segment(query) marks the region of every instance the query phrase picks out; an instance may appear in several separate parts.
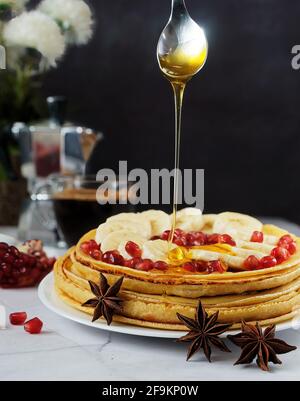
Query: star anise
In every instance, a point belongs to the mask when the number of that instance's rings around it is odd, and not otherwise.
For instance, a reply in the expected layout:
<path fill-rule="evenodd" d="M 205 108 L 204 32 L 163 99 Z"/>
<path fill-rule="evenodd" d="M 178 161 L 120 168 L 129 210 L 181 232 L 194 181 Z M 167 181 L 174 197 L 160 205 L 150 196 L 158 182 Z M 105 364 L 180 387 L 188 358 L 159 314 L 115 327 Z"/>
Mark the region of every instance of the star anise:
<path fill-rule="evenodd" d="M 291 346 L 279 339 L 275 339 L 276 326 L 274 325 L 268 327 L 263 331 L 261 327 L 257 322 L 256 325 L 248 324 L 242 321 L 242 333 L 235 335 L 229 335 L 228 338 L 236 345 L 242 349 L 242 353 L 239 359 L 234 365 L 249 364 L 257 357 L 256 361 L 259 367 L 264 371 L 269 371 L 269 362 L 276 364 L 283 364 L 277 357 L 277 354 L 285 354 L 297 349 L 297 347 Z"/>
<path fill-rule="evenodd" d="M 121 305 L 122 299 L 117 296 L 121 288 L 123 281 L 124 277 L 122 277 L 111 286 L 109 286 L 108 282 L 105 276 L 100 272 L 100 284 L 98 285 L 91 281 L 89 283 L 91 290 L 96 297 L 96 298 L 89 300 L 82 305 L 84 307 L 90 307 L 95 309 L 93 318 L 92 322 L 94 322 L 103 316 L 106 320 L 108 325 L 111 324 L 114 313 L 122 311 Z"/>
<path fill-rule="evenodd" d="M 188 350 L 187 359 L 188 360 L 197 352 L 201 349 L 203 349 L 205 355 L 209 362 L 211 362 L 211 347 L 212 345 L 224 352 L 231 352 L 225 344 L 219 337 L 222 334 L 228 330 L 232 326 L 229 324 L 222 324 L 218 323 L 219 312 L 214 313 L 209 317 L 200 301 L 196 311 L 195 320 L 189 318 L 178 313 L 177 314 L 178 319 L 184 323 L 190 330 L 189 333 L 177 340 L 177 342 L 192 342 Z"/>

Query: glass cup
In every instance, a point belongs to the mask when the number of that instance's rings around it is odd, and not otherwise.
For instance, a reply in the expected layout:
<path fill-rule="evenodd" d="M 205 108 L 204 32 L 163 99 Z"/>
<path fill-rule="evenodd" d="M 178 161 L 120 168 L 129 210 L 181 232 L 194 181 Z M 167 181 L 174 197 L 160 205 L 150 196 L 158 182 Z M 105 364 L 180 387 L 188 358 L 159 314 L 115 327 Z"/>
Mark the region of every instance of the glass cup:
<path fill-rule="evenodd" d="M 116 180 L 102 181 L 97 180 L 95 176 L 72 176 L 56 175 L 51 177 L 44 183 L 36 189 L 33 197 L 39 208 L 40 202 L 51 199 L 53 204 L 54 214 L 56 219 L 57 229 L 69 247 L 76 244 L 83 235 L 96 228 L 110 217 L 120 213 L 135 212 L 135 207 L 132 203 L 133 196 L 130 190 L 132 185 L 124 181 Z"/>

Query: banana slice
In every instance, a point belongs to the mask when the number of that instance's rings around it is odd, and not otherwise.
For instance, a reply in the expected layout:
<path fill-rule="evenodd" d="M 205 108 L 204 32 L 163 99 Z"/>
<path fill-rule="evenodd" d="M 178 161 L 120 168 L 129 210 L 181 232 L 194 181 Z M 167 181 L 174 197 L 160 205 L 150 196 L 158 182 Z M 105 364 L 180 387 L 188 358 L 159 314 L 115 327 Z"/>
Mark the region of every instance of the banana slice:
<path fill-rule="evenodd" d="M 217 215 L 215 214 L 203 214 L 202 217 L 203 218 L 201 230 L 202 231 L 207 234 L 212 234 L 213 232 L 213 226 L 215 222 Z"/>
<path fill-rule="evenodd" d="M 213 226 L 214 233 L 224 234 L 226 233 L 230 234 L 234 236 L 240 231 L 246 231 L 250 233 L 254 231 L 263 231 L 263 224 L 258 220 L 250 216 L 242 214 L 230 212 L 226 212 L 218 215 Z"/>
<path fill-rule="evenodd" d="M 171 229 L 171 220 L 170 216 L 166 213 L 162 211 L 154 210 L 144 211 L 140 216 L 146 219 L 151 225 L 152 232 L 151 236 L 155 236 L 160 235 L 165 231 Z"/>
<path fill-rule="evenodd" d="M 97 230 L 95 239 L 97 243 L 101 244 L 108 235 L 113 232 L 123 230 L 140 235 L 142 237 L 147 239 L 151 237 L 151 226 L 149 222 L 141 220 L 142 221 L 124 220 L 118 220 L 114 221 L 108 221 L 105 223 L 100 225 Z"/>
<path fill-rule="evenodd" d="M 108 218 L 106 222 L 121 221 L 126 220 L 135 221 L 140 220 L 140 214 L 138 213 L 122 213 L 115 215 Z"/>
<path fill-rule="evenodd" d="M 175 244 L 169 244 L 168 241 L 158 240 L 154 240 L 152 241 L 148 241 L 144 243 L 143 248 L 143 253 L 142 255 L 144 259 L 150 259 L 154 261 L 161 261 L 168 262 L 168 255 L 169 251 L 177 247 Z"/>
<path fill-rule="evenodd" d="M 216 260 L 220 260 L 227 264 L 230 267 L 234 269 L 240 270 L 244 270 L 243 264 L 244 262 L 244 258 L 224 253 L 202 250 L 191 250 L 189 254 L 189 255 L 192 259 L 196 260 L 207 261 L 205 262 Z"/>
<path fill-rule="evenodd" d="M 127 230 L 121 230 L 112 232 L 105 237 L 101 245 L 102 252 L 105 252 L 113 250 L 118 250 L 124 258 L 130 258 L 125 249 L 125 245 L 126 245 L 128 241 L 132 241 L 141 247 L 146 240 L 146 239 L 139 235 L 132 232 L 128 232 Z"/>
<path fill-rule="evenodd" d="M 194 208 L 186 208 L 177 212 L 176 219 L 176 228 L 179 228 L 185 231 L 198 231 L 202 228 L 203 224 L 203 219 L 202 212 L 200 209 Z M 173 218 L 173 213 L 172 216 Z"/>

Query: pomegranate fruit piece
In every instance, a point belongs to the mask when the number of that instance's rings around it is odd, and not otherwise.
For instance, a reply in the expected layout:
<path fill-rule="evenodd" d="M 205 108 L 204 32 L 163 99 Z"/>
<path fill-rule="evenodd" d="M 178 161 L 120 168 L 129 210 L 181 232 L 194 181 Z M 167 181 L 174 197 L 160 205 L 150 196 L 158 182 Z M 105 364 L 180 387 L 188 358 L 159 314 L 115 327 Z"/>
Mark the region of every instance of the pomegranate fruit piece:
<path fill-rule="evenodd" d="M 264 234 L 262 232 L 258 231 L 254 231 L 251 237 L 250 241 L 253 242 L 259 243 L 263 243 L 264 239 Z"/>
<path fill-rule="evenodd" d="M 43 323 L 40 319 L 36 317 L 26 322 L 24 326 L 24 330 L 29 333 L 32 334 L 38 334 L 42 331 Z"/>
<path fill-rule="evenodd" d="M 277 265 L 277 261 L 275 257 L 273 256 L 267 256 L 260 259 L 260 265 L 262 269 L 266 268 L 270 268 L 275 266 Z"/>
<path fill-rule="evenodd" d="M 256 256 L 252 255 L 251 254 L 244 262 L 244 267 L 248 270 L 255 270 L 260 268 L 260 262 L 258 258 Z"/>
<path fill-rule="evenodd" d="M 277 247 L 273 249 L 271 253 L 271 256 L 274 256 L 276 259 L 278 264 L 280 264 L 289 259 L 290 255 L 289 251 L 286 248 L 282 247 Z"/>
<path fill-rule="evenodd" d="M 125 249 L 128 254 L 133 258 L 140 258 L 142 255 L 142 251 L 138 244 L 137 244 L 132 241 L 128 241 L 125 246 Z"/>
<path fill-rule="evenodd" d="M 154 267 L 154 263 L 149 259 L 143 259 L 145 260 L 141 260 L 136 266 L 137 271 L 138 270 L 145 271 L 149 271 L 153 269 Z"/>
<path fill-rule="evenodd" d="M 27 313 L 25 312 L 14 312 L 16 313 L 11 313 L 9 316 L 10 323 L 13 325 L 24 325 L 27 319 Z"/>
<path fill-rule="evenodd" d="M 18 250 L 17 248 L 4 243 L 0 243 L 1 252 L 0 253 L 0 287 L 5 288 L 17 288 L 33 286 L 40 282 L 52 269 L 55 262 L 55 258 L 48 258 L 43 249 L 41 241 L 28 241 Z"/>

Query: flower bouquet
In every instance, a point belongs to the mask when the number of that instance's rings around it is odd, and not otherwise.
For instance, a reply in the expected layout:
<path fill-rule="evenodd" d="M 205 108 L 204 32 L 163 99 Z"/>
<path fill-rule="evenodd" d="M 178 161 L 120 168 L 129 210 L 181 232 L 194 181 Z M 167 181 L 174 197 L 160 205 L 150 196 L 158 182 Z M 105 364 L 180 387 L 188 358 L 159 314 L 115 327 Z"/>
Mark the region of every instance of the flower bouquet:
<path fill-rule="evenodd" d="M 17 169 L 13 167 L 14 154 L 19 151 L 10 144 L 10 127 L 15 122 L 29 122 L 43 117 L 43 103 L 40 96 L 40 90 L 45 73 L 51 68 L 55 68 L 70 46 L 87 44 L 92 37 L 94 21 L 92 11 L 86 2 L 82 0 L 43 0 L 38 3 L 35 8 L 29 7 L 29 0 L 0 0 L 0 43 L 6 54 L 6 70 L 0 70 L 0 193 L 2 184 L 12 178 L 18 177 Z"/>

